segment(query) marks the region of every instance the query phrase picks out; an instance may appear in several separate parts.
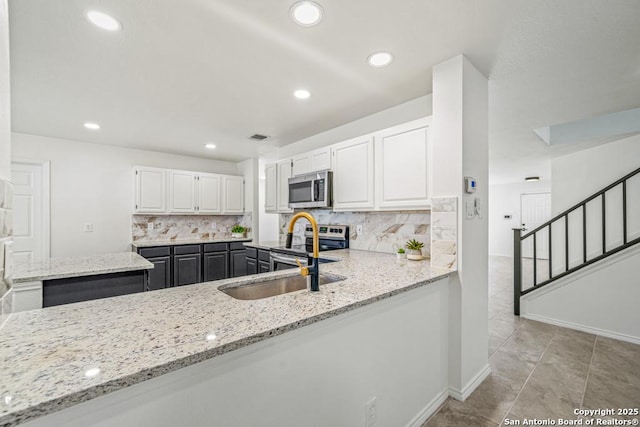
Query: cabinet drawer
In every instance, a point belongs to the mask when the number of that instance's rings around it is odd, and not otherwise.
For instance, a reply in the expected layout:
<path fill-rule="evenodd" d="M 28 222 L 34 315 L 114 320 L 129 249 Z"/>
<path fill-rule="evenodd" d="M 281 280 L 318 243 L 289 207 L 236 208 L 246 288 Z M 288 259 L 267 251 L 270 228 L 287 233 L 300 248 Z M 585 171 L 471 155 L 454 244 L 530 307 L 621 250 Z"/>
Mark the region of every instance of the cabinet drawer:
<path fill-rule="evenodd" d="M 200 245 L 181 245 L 179 246 L 175 246 L 174 249 L 174 253 L 175 255 L 188 254 L 196 254 L 200 253 Z"/>
<path fill-rule="evenodd" d="M 165 246 L 163 247 L 158 247 L 140 248 L 138 251 L 141 256 L 145 258 L 157 257 L 168 256 L 170 255 L 170 246 Z"/>
<path fill-rule="evenodd" d="M 244 242 L 233 242 L 228 246 L 230 246 L 230 250 L 243 250 L 247 248 L 244 246 Z"/>
<path fill-rule="evenodd" d="M 256 259 L 258 258 L 258 250 L 255 248 L 247 247 L 246 250 L 246 254 L 247 258 L 251 258 Z"/>
<path fill-rule="evenodd" d="M 270 251 L 261 249 L 261 250 L 258 251 L 258 257 L 260 261 L 270 262 Z"/>
<path fill-rule="evenodd" d="M 204 251 L 205 253 L 214 252 L 220 252 L 227 251 L 227 244 L 225 243 L 210 243 L 208 244 L 204 244 Z"/>

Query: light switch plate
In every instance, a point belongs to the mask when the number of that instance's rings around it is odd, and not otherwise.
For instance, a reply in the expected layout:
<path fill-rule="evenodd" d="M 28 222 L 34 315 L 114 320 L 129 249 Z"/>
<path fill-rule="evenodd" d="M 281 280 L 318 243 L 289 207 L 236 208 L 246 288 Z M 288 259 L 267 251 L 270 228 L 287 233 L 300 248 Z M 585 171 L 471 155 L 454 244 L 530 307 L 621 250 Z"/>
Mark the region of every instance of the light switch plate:
<path fill-rule="evenodd" d="M 147 226 L 147 230 L 150 231 L 154 229 L 154 225 L 153 222 L 148 222 Z"/>

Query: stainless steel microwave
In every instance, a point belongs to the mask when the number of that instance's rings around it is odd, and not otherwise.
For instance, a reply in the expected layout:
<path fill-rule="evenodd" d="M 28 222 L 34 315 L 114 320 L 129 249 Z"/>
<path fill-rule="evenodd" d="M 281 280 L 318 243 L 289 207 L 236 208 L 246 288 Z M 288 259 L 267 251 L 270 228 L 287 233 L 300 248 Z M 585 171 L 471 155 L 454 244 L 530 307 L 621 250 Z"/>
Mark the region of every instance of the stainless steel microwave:
<path fill-rule="evenodd" d="M 289 197 L 289 207 L 294 208 L 328 208 L 332 206 L 332 172 L 327 170 L 296 176 L 288 179 Z"/>

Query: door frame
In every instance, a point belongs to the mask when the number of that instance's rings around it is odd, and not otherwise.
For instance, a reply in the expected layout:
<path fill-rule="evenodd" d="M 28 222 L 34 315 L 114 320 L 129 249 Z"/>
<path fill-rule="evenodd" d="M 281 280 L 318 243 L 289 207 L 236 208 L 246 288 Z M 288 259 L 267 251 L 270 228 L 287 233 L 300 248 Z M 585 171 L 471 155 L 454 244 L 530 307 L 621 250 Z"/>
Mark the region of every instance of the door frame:
<path fill-rule="evenodd" d="M 44 161 L 18 157 L 11 158 L 11 168 L 15 164 L 23 164 L 40 166 L 42 169 L 42 228 L 43 235 L 42 242 L 42 249 L 43 259 L 47 259 L 50 258 L 51 250 L 51 246 L 50 203 L 50 161 Z"/>
<path fill-rule="evenodd" d="M 522 227 L 523 221 L 523 196 L 544 195 L 549 195 L 549 220 L 552 216 L 551 204 L 552 200 L 551 199 L 551 191 L 541 191 L 539 192 L 520 193 L 520 212 L 519 221 L 520 227 Z M 522 232 L 525 234 L 530 231 L 534 229 L 533 227 Z M 541 259 L 549 259 L 548 258 L 538 258 Z M 523 253 L 523 259 L 525 256 Z M 532 255 L 537 255 L 536 253 Z M 524 254 L 524 249 L 523 252 Z"/>

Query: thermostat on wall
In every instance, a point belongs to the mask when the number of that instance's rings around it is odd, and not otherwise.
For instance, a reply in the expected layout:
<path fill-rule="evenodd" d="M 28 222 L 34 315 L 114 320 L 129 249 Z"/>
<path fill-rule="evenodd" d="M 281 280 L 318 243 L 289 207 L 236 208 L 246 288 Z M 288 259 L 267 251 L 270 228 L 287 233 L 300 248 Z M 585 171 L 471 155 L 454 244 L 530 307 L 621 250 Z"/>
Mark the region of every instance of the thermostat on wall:
<path fill-rule="evenodd" d="M 465 192 L 469 194 L 474 193 L 475 193 L 476 189 L 476 182 L 475 178 L 470 177 L 466 177 L 464 178 L 465 186 Z"/>

